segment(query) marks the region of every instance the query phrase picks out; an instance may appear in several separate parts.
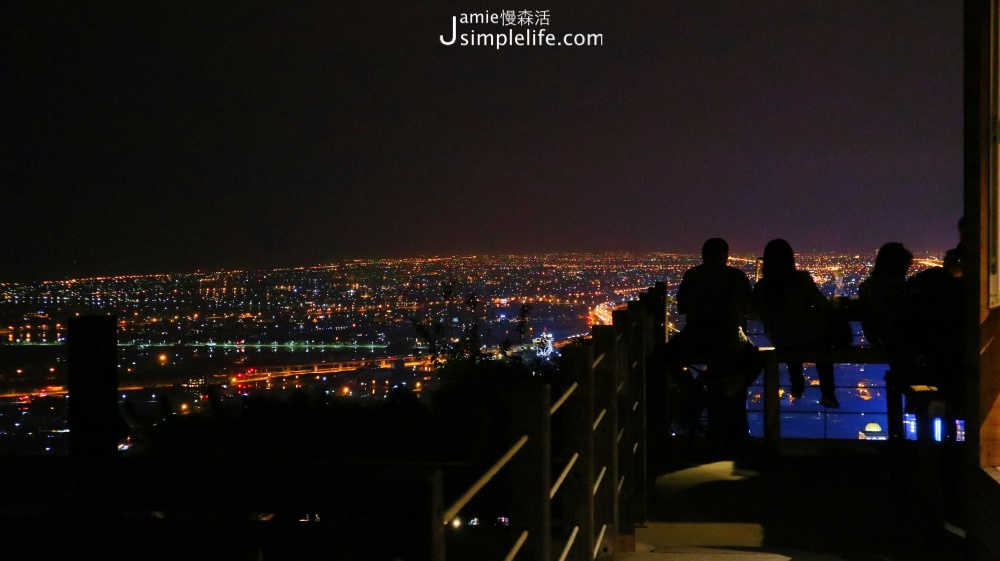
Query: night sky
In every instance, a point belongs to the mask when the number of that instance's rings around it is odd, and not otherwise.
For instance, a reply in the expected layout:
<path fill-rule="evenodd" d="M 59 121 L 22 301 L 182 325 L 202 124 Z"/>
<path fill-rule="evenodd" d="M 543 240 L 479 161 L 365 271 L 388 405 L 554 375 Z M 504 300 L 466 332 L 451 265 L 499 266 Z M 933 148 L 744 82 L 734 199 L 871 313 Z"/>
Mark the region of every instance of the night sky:
<path fill-rule="evenodd" d="M 760 252 L 770 238 L 785 237 L 795 249 L 871 253 L 885 241 L 901 241 L 916 252 L 939 252 L 955 244 L 962 205 L 962 2 L 934 0 L 669 0 L 634 2 L 571 2 L 545 0 L 517 4 L 373 2 L 359 9 L 336 2 L 131 3 L 131 8 L 23 3 L 0 14 L 3 135 L 0 281 L 99 275 L 312 265 L 348 258 L 569 251 L 696 252 L 706 237 L 725 236 L 735 252 Z M 548 11 L 550 33 L 602 33 L 602 47 L 445 47 L 453 15 L 506 9 Z M 458 32 L 508 32 L 507 26 L 458 24 Z"/>

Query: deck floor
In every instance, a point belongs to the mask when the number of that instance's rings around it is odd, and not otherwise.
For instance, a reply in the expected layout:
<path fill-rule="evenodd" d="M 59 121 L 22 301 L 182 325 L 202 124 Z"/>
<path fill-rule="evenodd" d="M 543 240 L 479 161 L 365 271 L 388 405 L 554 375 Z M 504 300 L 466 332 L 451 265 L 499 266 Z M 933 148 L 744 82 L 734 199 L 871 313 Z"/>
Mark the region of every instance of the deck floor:
<path fill-rule="evenodd" d="M 964 559 L 963 521 L 961 507 L 962 488 L 958 466 L 961 449 L 952 445 L 823 440 L 783 441 L 781 450 L 766 452 L 759 441 L 751 441 L 737 451 L 723 449 L 703 440 L 685 438 L 666 443 L 662 461 L 652 463 L 648 522 L 636 533 L 636 553 L 621 553 L 616 558 L 631 561 L 677 560 L 682 561 L 785 561 L 951 561 Z"/>

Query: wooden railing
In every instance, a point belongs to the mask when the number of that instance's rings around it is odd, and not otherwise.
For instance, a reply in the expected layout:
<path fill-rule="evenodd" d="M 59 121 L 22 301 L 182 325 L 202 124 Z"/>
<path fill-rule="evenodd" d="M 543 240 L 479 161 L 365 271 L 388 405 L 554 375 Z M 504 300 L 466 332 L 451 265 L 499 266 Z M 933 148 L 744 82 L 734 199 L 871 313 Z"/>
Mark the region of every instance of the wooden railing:
<path fill-rule="evenodd" d="M 444 513 L 444 523 L 451 521 L 474 496 L 504 469 L 512 470 L 511 520 L 519 521 L 520 530 L 504 559 L 583 561 L 610 557 L 619 551 L 635 551 L 635 527 L 646 520 L 646 495 L 645 368 L 653 349 L 649 331 L 656 322 L 643 303 L 638 301 L 614 315 L 614 326 L 595 326 L 591 340 L 562 348 L 561 376 L 566 388 L 553 402 L 550 385 L 527 385 L 517 388 L 511 420 L 517 437 L 512 447 Z M 561 501 L 560 532 L 554 534 L 553 501 Z M 554 439 L 561 444 L 559 461 L 554 461 Z"/>

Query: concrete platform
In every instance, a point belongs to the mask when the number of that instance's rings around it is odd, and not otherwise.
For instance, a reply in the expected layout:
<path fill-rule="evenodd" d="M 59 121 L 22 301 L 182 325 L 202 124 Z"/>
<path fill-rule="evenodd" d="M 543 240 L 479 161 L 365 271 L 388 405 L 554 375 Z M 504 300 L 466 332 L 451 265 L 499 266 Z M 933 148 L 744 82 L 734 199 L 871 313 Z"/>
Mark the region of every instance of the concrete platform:
<path fill-rule="evenodd" d="M 619 553 L 615 559 L 632 561 L 955 561 L 965 559 L 961 515 L 961 482 L 952 479 L 961 450 L 904 443 L 901 447 L 883 442 L 839 441 L 783 441 L 780 452 L 764 451 L 760 442 L 751 442 L 736 451 L 722 450 L 705 441 L 688 439 L 668 443 L 650 484 L 649 521 L 636 531 L 636 553 Z"/>

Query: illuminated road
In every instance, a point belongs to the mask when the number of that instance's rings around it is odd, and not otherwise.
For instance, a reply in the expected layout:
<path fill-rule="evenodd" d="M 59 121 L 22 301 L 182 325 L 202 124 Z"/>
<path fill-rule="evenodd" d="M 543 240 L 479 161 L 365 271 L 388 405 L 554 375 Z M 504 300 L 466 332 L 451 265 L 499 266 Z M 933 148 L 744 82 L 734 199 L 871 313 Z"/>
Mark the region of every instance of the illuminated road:
<path fill-rule="evenodd" d="M 235 384 L 245 384 L 270 381 L 282 378 L 314 374 L 318 375 L 347 372 L 367 368 L 390 369 L 401 361 L 404 367 L 431 368 L 433 359 L 428 355 L 411 355 L 407 356 L 375 359 L 278 366 L 270 366 L 262 368 L 251 368 L 246 372 L 230 377 L 229 382 Z M 28 391 L 0 393 L 0 399 L 35 398 L 51 396 L 66 396 L 69 390 L 64 386 L 50 386 Z M 138 391 L 152 389 L 172 388 L 178 384 L 174 381 L 156 382 L 140 385 L 119 386 L 118 391 Z"/>
<path fill-rule="evenodd" d="M 230 382 L 236 384 L 262 382 L 286 377 L 304 375 L 338 373 L 368 368 L 390 369 L 401 361 L 404 367 L 410 368 L 414 367 L 429 368 L 433 365 L 430 355 L 410 355 L 412 356 L 395 357 L 378 359 L 282 366 L 273 366 L 257 369 L 251 369 L 245 374 L 231 377 Z"/>
<path fill-rule="evenodd" d="M 612 313 L 615 307 L 615 304 L 609 302 L 597 306 L 590 311 L 590 315 L 593 325 L 611 325 L 612 321 Z"/>

